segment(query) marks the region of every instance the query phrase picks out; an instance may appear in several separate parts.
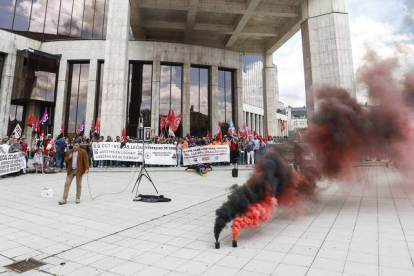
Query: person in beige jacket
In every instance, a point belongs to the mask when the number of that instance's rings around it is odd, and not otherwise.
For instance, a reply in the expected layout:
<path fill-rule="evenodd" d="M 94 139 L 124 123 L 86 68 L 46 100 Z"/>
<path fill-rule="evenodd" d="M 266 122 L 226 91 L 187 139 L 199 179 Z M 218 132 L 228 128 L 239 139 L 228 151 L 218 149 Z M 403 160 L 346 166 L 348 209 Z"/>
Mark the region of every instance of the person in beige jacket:
<path fill-rule="evenodd" d="M 67 203 L 67 198 L 69 193 L 69 189 L 73 179 L 76 177 L 77 190 L 76 191 L 76 204 L 80 204 L 81 191 L 82 177 L 84 174 L 89 172 L 89 166 L 88 155 L 86 150 L 80 148 L 80 141 L 73 141 L 73 149 L 68 151 L 64 160 L 67 165 L 67 175 L 65 183 L 64 191 L 62 200 L 59 203 L 59 205 L 63 205 Z"/>

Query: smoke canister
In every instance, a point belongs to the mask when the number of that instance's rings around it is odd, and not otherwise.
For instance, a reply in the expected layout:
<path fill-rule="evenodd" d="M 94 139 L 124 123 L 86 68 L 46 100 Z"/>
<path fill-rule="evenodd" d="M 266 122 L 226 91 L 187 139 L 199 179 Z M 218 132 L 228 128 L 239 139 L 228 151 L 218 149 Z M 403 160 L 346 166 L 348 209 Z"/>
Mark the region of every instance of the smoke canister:
<path fill-rule="evenodd" d="M 216 241 L 215 244 L 215 249 L 220 249 L 220 242 Z"/>
<path fill-rule="evenodd" d="M 237 247 L 237 240 L 232 240 L 232 247 L 235 248 Z"/>

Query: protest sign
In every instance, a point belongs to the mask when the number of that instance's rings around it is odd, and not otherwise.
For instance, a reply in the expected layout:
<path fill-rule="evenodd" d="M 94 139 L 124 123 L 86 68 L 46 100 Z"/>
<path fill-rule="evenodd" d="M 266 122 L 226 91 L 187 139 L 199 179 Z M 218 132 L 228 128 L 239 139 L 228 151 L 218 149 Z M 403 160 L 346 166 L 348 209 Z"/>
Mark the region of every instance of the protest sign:
<path fill-rule="evenodd" d="M 101 142 L 99 143 L 93 143 L 92 145 L 94 160 L 98 161 L 101 160 L 127 161 L 128 162 L 142 162 L 143 158 L 143 144 L 127 143 L 121 150 L 121 143 L 111 142 Z"/>
<path fill-rule="evenodd" d="M 210 163 L 229 162 L 230 160 L 230 150 L 228 146 L 224 145 L 218 146 L 212 146 L 194 147 L 183 150 L 183 162 L 184 166 L 186 166 L 206 163 Z"/>
<path fill-rule="evenodd" d="M 108 160 L 132 162 L 143 162 L 143 144 L 127 143 L 121 150 L 120 143 L 112 142 L 103 142 L 99 143 L 92 143 L 94 160 Z M 177 161 L 176 146 L 171 144 L 145 144 L 145 163 L 152 165 L 176 165 Z"/>
<path fill-rule="evenodd" d="M 146 164 L 155 165 L 177 165 L 177 151 L 176 153 L 177 148 L 175 145 L 171 144 L 146 144 L 145 147 L 145 162 Z"/>
<path fill-rule="evenodd" d="M 11 153 L 9 154 L 0 154 L 0 176 L 20 171 L 20 170 L 25 168 L 26 164 L 26 162 L 24 162 L 24 167 L 23 165 L 22 158 L 22 153 Z"/>

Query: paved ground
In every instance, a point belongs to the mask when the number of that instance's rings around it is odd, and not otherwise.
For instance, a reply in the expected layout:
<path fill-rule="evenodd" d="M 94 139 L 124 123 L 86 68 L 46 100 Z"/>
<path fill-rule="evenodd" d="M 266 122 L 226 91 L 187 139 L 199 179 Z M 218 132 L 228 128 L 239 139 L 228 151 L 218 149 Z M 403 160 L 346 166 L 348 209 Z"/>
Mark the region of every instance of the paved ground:
<path fill-rule="evenodd" d="M 272 220 L 256 228 L 243 231 L 238 241 L 239 248 L 231 248 L 229 228 L 223 231 L 220 250 L 213 249 L 214 239 L 212 233 L 215 209 L 226 199 L 226 188 L 235 182 L 242 184 L 249 175 L 249 171 L 241 171 L 239 179 L 232 178 L 230 171 L 216 171 L 203 178 L 192 172 L 159 171 L 150 173 L 162 194 L 173 199 L 170 203 L 149 204 L 132 201 L 131 186 L 122 194 L 100 197 L 93 202 L 89 197 L 85 178 L 81 205 L 74 204 L 74 185 L 68 205 L 62 206 L 57 205 L 63 190 L 64 174 L 46 175 L 30 175 L 0 180 L 0 275 L 18 275 L 2 267 L 16 260 L 34 257 L 48 264 L 37 270 L 28 272 L 23 275 L 241 275 L 406 275 L 414 275 L 413 261 L 414 251 L 414 189 L 400 173 L 393 168 L 377 167 L 359 168 L 360 175 L 358 179 L 344 185 L 321 183 L 322 188 L 317 199 L 301 210 L 302 215 L 297 215 L 298 211 L 277 209 Z M 89 181 L 94 195 L 121 191 L 133 177 L 133 172 L 93 173 L 89 174 Z M 56 192 L 54 198 L 42 198 L 40 194 L 43 187 L 50 187 Z M 141 192 L 152 193 L 152 186 L 144 182 Z"/>

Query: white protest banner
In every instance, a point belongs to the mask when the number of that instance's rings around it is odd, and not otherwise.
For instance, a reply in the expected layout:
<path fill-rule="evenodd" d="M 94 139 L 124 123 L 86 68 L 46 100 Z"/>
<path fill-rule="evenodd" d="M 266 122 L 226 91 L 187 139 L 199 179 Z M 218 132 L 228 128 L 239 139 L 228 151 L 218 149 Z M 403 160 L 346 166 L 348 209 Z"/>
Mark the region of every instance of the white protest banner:
<path fill-rule="evenodd" d="M 176 153 L 177 148 L 175 145 L 171 144 L 145 144 L 145 164 L 156 165 L 177 165 L 177 151 Z"/>
<path fill-rule="evenodd" d="M 26 163 L 24 161 L 24 166 L 23 168 L 22 158 L 22 154 L 20 153 L 11 153 L 9 154 L 0 154 L 0 176 L 12 173 L 17 172 L 24 168 Z"/>
<path fill-rule="evenodd" d="M 230 150 L 228 146 L 224 145 L 219 146 L 212 146 L 194 147 L 186 149 L 183 149 L 183 162 L 184 166 L 207 163 L 230 162 Z"/>
<path fill-rule="evenodd" d="M 100 142 L 98 143 L 94 143 L 92 144 L 94 160 L 98 161 L 99 160 L 113 160 L 117 161 L 138 162 L 142 162 L 143 158 L 143 145 L 136 143 L 127 143 L 121 150 L 121 143 L 117 142 Z"/>
<path fill-rule="evenodd" d="M 19 124 L 17 124 L 13 132 L 12 131 L 12 135 L 15 137 L 13 138 L 20 138 L 22 133 L 22 129 Z"/>

